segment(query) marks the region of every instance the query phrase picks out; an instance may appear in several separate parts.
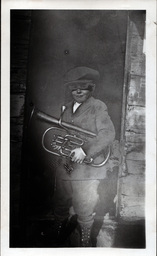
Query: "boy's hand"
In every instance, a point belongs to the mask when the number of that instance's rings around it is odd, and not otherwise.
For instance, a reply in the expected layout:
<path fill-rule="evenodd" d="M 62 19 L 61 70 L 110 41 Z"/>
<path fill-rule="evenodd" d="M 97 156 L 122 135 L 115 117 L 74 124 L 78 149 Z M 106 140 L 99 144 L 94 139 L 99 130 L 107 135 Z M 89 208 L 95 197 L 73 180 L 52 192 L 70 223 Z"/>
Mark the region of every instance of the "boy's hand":
<path fill-rule="evenodd" d="M 81 164 L 82 164 L 83 161 L 86 156 L 86 155 L 82 148 L 77 148 L 73 150 L 72 150 L 70 155 L 71 159 L 71 161 Z"/>

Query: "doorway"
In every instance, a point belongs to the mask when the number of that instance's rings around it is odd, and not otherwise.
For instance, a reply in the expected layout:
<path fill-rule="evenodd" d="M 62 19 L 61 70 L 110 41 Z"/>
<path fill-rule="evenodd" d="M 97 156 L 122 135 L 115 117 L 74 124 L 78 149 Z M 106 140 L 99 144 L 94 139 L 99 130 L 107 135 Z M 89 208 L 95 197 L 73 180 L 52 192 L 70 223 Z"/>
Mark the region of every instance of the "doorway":
<path fill-rule="evenodd" d="M 66 92 L 63 81 L 64 74 L 70 69 L 77 66 L 87 66 L 98 70 L 100 74 L 100 79 L 95 89 L 94 97 L 104 101 L 107 105 L 109 114 L 114 124 L 116 132 L 116 140 L 120 139 L 121 116 L 124 73 L 125 50 L 126 44 L 127 18 L 127 11 L 79 10 L 48 10 L 46 11 L 32 11 L 32 20 L 28 70 L 28 79 L 26 101 L 27 122 L 31 122 L 28 128 L 28 133 L 30 137 L 30 145 L 29 184 L 30 188 L 29 205 L 30 214 L 36 215 L 38 213 L 45 214 L 51 210 L 53 204 L 52 201 L 55 175 L 54 164 L 51 155 L 44 152 L 41 146 L 41 138 L 44 131 L 49 125 L 31 116 L 33 108 L 37 109 L 59 119 L 61 111 L 61 105 L 70 100 L 70 97 Z M 110 212 L 111 216 L 115 216 L 116 207 L 113 201 L 116 194 L 116 186 L 118 174 L 116 170 L 109 174 L 109 179 L 101 186 L 105 187 L 105 197 L 102 196 L 103 204 L 99 209 L 103 208 L 104 213 Z"/>

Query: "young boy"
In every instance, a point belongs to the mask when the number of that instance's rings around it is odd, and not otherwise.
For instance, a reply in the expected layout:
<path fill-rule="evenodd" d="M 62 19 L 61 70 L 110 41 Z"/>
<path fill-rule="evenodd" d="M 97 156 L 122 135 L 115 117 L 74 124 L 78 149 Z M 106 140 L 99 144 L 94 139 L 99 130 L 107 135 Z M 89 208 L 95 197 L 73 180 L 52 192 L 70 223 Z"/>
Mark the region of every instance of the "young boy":
<path fill-rule="evenodd" d="M 86 67 L 77 67 L 67 72 L 65 79 L 65 85 L 71 92 L 73 100 L 65 106 L 64 112 L 62 115 L 62 120 L 92 132 L 96 134 L 96 137 L 92 138 L 82 134 L 79 136 L 86 141 L 83 146 L 77 147 L 71 151 L 71 159 L 62 158 L 57 168 L 56 173 L 55 207 L 55 217 L 58 224 L 58 230 L 61 229 L 69 218 L 69 210 L 72 205 L 76 216 L 81 235 L 81 247 L 87 247 L 92 246 L 90 239 L 91 229 L 94 221 L 94 217 L 93 215 L 95 207 L 99 199 L 97 191 L 100 181 L 106 177 L 107 170 L 106 165 L 99 167 L 95 167 L 89 164 L 84 163 L 84 159 L 93 159 L 95 164 L 101 163 L 104 159 L 104 153 L 113 142 L 115 137 L 115 132 L 113 124 L 108 114 L 106 105 L 101 100 L 95 99 L 92 95 L 96 85 L 95 83 L 99 78 L 99 71 Z M 72 135 L 76 133 L 71 130 Z M 67 169 L 73 170 L 69 173 Z"/>

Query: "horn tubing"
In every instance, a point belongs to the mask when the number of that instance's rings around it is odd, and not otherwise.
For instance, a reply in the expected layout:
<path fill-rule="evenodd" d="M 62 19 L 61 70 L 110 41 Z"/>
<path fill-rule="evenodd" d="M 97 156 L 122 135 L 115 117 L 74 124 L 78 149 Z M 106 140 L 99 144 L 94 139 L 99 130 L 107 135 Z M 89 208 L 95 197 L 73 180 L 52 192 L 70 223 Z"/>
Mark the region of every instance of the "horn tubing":
<path fill-rule="evenodd" d="M 75 126 L 69 123 L 63 121 L 62 123 L 61 121 L 62 126 L 64 126 L 66 128 L 74 130 L 85 134 L 92 137 L 96 137 L 96 134 L 90 131 L 89 131 L 77 126 Z M 59 125 L 59 121 L 58 119 L 51 116 L 40 111 L 37 112 L 37 117 L 45 121 Z"/>

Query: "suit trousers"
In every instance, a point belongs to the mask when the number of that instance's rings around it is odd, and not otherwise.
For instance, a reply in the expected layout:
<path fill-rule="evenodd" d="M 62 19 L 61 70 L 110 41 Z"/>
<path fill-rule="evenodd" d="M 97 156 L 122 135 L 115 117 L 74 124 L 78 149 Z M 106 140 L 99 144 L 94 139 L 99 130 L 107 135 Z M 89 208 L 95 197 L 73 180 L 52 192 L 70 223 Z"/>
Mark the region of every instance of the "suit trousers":
<path fill-rule="evenodd" d="M 73 207 L 75 215 L 76 213 L 78 217 L 78 222 L 81 226 L 90 227 L 91 227 L 94 221 L 94 216 L 93 214 L 97 203 L 99 199 L 99 196 L 97 192 L 97 189 L 99 185 L 100 181 L 98 180 L 67 180 L 57 179 L 56 182 L 56 187 L 54 196 L 55 200 L 54 199 L 55 205 L 55 210 L 54 212 L 56 219 L 62 221 L 69 217 L 69 210 L 71 206 Z"/>

